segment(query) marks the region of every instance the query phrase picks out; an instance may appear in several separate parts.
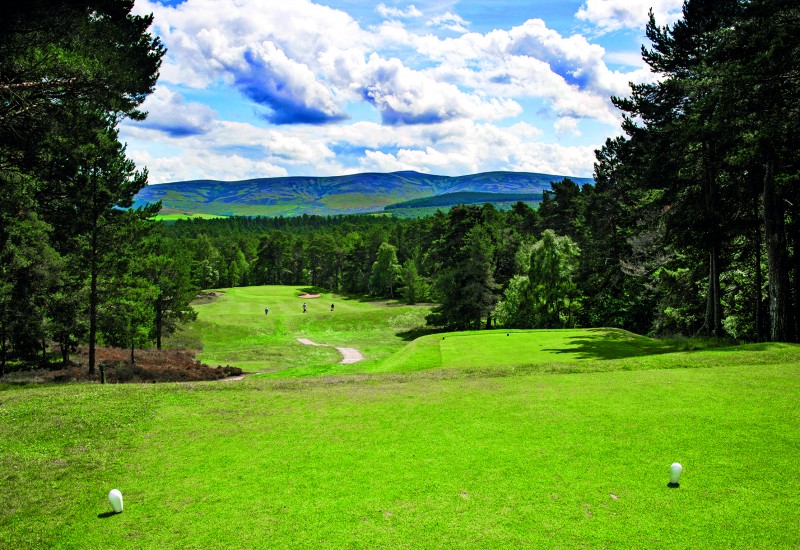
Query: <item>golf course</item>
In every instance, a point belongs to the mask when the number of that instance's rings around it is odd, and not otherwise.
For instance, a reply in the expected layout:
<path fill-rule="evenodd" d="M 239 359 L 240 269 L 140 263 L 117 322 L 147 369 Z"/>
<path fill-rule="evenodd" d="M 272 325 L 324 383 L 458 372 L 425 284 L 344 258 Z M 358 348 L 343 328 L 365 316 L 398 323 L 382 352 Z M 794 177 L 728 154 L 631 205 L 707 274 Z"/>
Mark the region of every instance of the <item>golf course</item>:
<path fill-rule="evenodd" d="M 196 349 L 203 364 L 237 366 L 247 373 L 243 379 L 193 383 L 0 385 L 0 548 L 799 548 L 800 532 L 800 345 L 766 343 L 718 347 L 692 341 L 659 341 L 612 328 L 433 333 L 423 325 L 431 306 L 372 301 L 284 285 L 219 289 L 196 307 L 198 318 L 169 340 L 168 346 Z M 113 513 L 107 496 L 113 488 L 123 493 L 124 512 Z M 668 487 L 671 463 L 684 466 L 678 487 Z M 341 349 L 357 351 L 349 363 Z"/>

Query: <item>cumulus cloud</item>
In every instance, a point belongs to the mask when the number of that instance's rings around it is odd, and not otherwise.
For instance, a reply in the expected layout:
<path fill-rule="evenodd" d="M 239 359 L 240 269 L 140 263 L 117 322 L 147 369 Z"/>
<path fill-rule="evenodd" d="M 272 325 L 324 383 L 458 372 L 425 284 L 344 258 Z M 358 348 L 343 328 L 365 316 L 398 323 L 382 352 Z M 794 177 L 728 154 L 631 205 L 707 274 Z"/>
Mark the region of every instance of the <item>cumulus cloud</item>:
<path fill-rule="evenodd" d="M 237 64 L 229 67 L 235 83 L 242 93 L 257 103 L 271 109 L 264 117 L 275 124 L 308 123 L 326 123 L 345 119 L 348 116 L 341 111 L 332 91 L 317 79 L 316 75 L 304 64 L 291 60 L 271 42 L 266 41 L 260 44 L 244 48 Z"/>
<path fill-rule="evenodd" d="M 340 95 L 336 78 L 344 79 L 349 84 L 347 69 L 353 62 L 352 50 L 364 34 L 356 22 L 346 13 L 304 0 L 278 3 L 266 3 L 255 0 L 189 0 L 172 7 L 145 0 L 136 2 L 138 12 L 152 11 L 156 15 L 154 27 L 169 49 L 162 70 L 162 80 L 201 88 L 220 81 L 232 84 L 248 99 L 266 108 L 265 118 L 276 124 L 303 123 L 326 123 L 347 118 L 342 109 L 348 98 Z M 334 77 L 328 80 L 326 73 Z"/>
<path fill-rule="evenodd" d="M 443 40 L 430 36 L 419 38 L 415 44 L 419 50 L 440 64 L 429 72 L 434 78 L 455 83 L 463 87 L 479 90 L 490 96 L 512 98 L 540 98 L 546 102 L 553 115 L 595 119 L 610 125 L 619 124 L 619 115 L 608 98 L 612 95 L 625 95 L 629 91 L 628 82 L 646 79 L 646 71 L 639 69 L 631 72 L 611 71 L 604 61 L 605 49 L 589 42 L 580 35 L 565 37 L 547 27 L 543 20 L 533 19 L 508 30 L 496 30 L 486 34 L 469 33 L 456 38 Z"/>
<path fill-rule="evenodd" d="M 467 32 L 468 22 L 452 12 L 406 27 L 410 20 L 424 15 L 412 4 L 377 5 L 376 14 L 386 19 L 373 27 L 362 27 L 348 14 L 311 1 L 264 2 L 260 0 L 188 0 L 170 7 L 151 0 L 136 0 L 138 13 L 155 12 L 155 28 L 168 48 L 158 89 L 145 106 L 152 114 L 145 123 L 125 123 L 124 134 L 137 142 L 128 150 L 149 167 L 153 182 L 208 177 L 227 179 L 292 174 L 334 174 L 369 170 L 390 171 L 407 169 L 453 175 L 490 170 L 525 170 L 581 176 L 592 175 L 593 146 L 569 147 L 557 143 L 562 136 L 580 136 L 596 129 L 584 119 L 618 127 L 619 117 L 608 96 L 627 94 L 629 81 L 643 81 L 653 76 L 632 58 L 611 54 L 580 35 L 564 36 L 536 18 L 514 27 L 485 33 Z M 213 86 L 217 90 L 234 89 L 262 118 L 251 123 L 224 121 L 212 109 L 186 101 L 174 90 Z M 599 16 L 603 3 L 588 0 L 584 6 L 586 18 Z M 622 69 L 612 70 L 605 63 L 613 58 Z M 437 33 L 440 28 L 460 34 Z M 349 114 L 357 120 L 343 121 Z"/>
<path fill-rule="evenodd" d="M 183 137 L 206 133 L 215 123 L 217 115 L 212 109 L 205 105 L 194 102 L 186 102 L 182 96 L 165 86 L 158 86 L 152 95 L 147 98 L 142 107 L 148 114 L 147 120 L 140 123 L 141 126 L 162 132 L 172 137 Z"/>
<path fill-rule="evenodd" d="M 430 128 L 432 134 L 425 138 L 419 131 L 421 127 L 407 127 L 403 129 L 414 134 L 413 139 L 396 144 L 396 150 L 391 152 L 374 148 L 368 149 L 358 162 L 362 171 L 381 171 L 414 170 L 421 172 L 453 175 L 501 170 L 542 172 L 543 173 L 590 177 L 593 169 L 594 147 L 577 147 L 535 142 L 541 131 L 521 122 L 508 128 L 500 128 L 490 124 L 477 124 L 470 121 L 460 120 Z"/>
<path fill-rule="evenodd" d="M 414 18 L 421 17 L 423 14 L 412 4 L 410 5 L 404 10 L 398 8 L 388 7 L 382 3 L 376 7 L 376 11 L 383 17 L 388 18 Z"/>
<path fill-rule="evenodd" d="M 594 24 L 603 32 L 610 32 L 625 28 L 643 30 L 648 20 L 648 11 L 652 8 L 658 25 L 663 25 L 674 22 L 680 18 L 682 11 L 683 0 L 630 0 L 622 3 L 617 0 L 587 0 L 576 14 L 577 18 Z"/>
<path fill-rule="evenodd" d="M 581 134 L 579 127 L 579 119 L 572 117 L 563 117 L 558 119 L 554 125 L 556 132 L 559 136 L 570 133 L 576 136 L 580 136 Z"/>
<path fill-rule="evenodd" d="M 442 29 L 462 33 L 467 33 L 469 22 L 465 20 L 457 14 L 452 12 L 447 12 L 444 14 L 436 16 L 426 23 L 427 26 L 431 26 Z"/>
<path fill-rule="evenodd" d="M 475 94 L 466 94 L 450 83 L 435 80 L 421 72 L 411 70 L 397 59 L 386 60 L 374 54 L 367 65 L 365 78 L 360 90 L 363 98 L 379 110 L 384 124 L 393 125 L 438 123 L 457 118 L 468 118 L 488 120 L 505 118 L 517 115 L 521 112 L 521 107 L 514 100 L 493 98 L 487 101 Z"/>
<path fill-rule="evenodd" d="M 204 152 L 182 151 L 179 155 L 161 156 L 156 156 L 147 151 L 133 150 L 127 154 L 139 165 L 148 165 L 150 183 L 155 184 L 200 179 L 215 179 L 225 181 L 230 181 L 266 177 L 279 177 L 289 175 L 285 168 L 262 161 L 253 162 L 251 159 L 234 154 L 226 155 Z"/>

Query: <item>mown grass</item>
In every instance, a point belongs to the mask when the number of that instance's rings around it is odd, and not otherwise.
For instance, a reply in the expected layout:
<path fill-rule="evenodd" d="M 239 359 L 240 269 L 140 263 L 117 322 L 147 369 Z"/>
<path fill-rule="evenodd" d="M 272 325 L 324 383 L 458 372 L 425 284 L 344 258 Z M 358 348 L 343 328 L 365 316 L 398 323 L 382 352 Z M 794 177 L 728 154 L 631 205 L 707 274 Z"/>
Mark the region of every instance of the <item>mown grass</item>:
<path fill-rule="evenodd" d="M 678 340 L 662 341 L 611 328 L 554 330 L 498 330 L 434 334 L 413 338 L 426 332 L 424 317 L 431 309 L 427 306 L 409 306 L 396 302 L 374 302 L 325 293 L 314 299 L 299 298 L 309 289 L 281 286 L 226 288 L 215 302 L 195 306 L 200 317 L 171 343 L 191 347 L 201 342 L 203 349 L 198 359 L 213 366 L 228 364 L 272 378 L 387 372 L 409 372 L 432 369 L 500 370 L 521 369 L 527 372 L 579 372 L 673 368 L 716 363 L 716 355 L 738 350 L 743 353 L 730 354 L 734 361 L 769 362 L 780 358 L 780 346 L 753 345 L 703 348 L 704 342 Z M 334 347 L 355 347 L 365 356 L 363 362 L 340 366 L 341 356 Z M 305 338 L 330 347 L 317 347 L 300 344 L 296 338 Z M 304 314 L 301 307 L 305 301 L 308 311 Z M 264 307 L 270 307 L 270 314 L 264 315 Z"/>
<path fill-rule="evenodd" d="M 299 297 L 308 289 L 280 286 L 263 286 L 226 289 L 216 301 L 196 306 L 199 319 L 187 328 L 173 343 L 202 341 L 203 349 L 198 359 L 213 366 L 230 364 L 252 372 L 274 372 L 273 376 L 291 376 L 353 373 L 380 362 L 405 345 L 404 332 L 421 327 L 429 308 L 424 306 L 408 306 L 393 302 L 376 303 L 324 293 L 318 298 L 308 299 Z M 357 347 L 365 358 L 362 364 L 338 365 L 341 358 L 335 347 Z M 317 347 L 300 344 L 296 338 L 306 338 L 332 347 Z M 303 313 L 302 303 L 307 303 L 307 313 Z M 269 314 L 265 315 L 264 307 L 269 307 Z M 332 302 L 335 310 L 329 310 Z"/>
<path fill-rule="evenodd" d="M 682 351 L 680 342 L 660 342 L 612 329 L 569 331 L 488 331 L 425 336 L 405 345 L 427 308 L 343 300 L 327 295 L 307 302 L 310 312 L 303 314 L 299 288 L 230 289 L 218 301 L 199 307 L 200 321 L 184 338 L 202 338 L 207 359 L 240 357 L 252 366 L 283 369 L 233 382 L 133 385 L 0 386 L 0 547 L 5 548 L 579 548 L 797 548 L 800 538 L 800 345 L 767 344 Z M 362 363 L 339 365 L 336 350 L 296 344 L 297 335 L 328 344 L 363 348 L 368 358 Z M 125 512 L 112 516 L 106 494 L 115 487 L 125 496 Z M 669 465 L 678 460 L 685 468 L 679 489 L 667 488 Z"/>
<path fill-rule="evenodd" d="M 78 386 L 8 389 L 0 394 L 3 482 L 0 486 L 0 545 L 11 548 L 63 547 L 68 548 L 336 548 L 347 547 L 472 548 L 476 547 L 787 548 L 799 545 L 800 463 L 795 459 L 800 441 L 800 370 L 795 349 L 792 364 L 731 366 L 568 375 L 508 373 L 494 377 L 454 370 L 385 375 L 136 386 Z M 125 495 L 125 512 L 111 517 L 106 495 L 114 487 Z M 685 465 L 680 489 L 667 488 L 668 467 L 675 460 Z"/>

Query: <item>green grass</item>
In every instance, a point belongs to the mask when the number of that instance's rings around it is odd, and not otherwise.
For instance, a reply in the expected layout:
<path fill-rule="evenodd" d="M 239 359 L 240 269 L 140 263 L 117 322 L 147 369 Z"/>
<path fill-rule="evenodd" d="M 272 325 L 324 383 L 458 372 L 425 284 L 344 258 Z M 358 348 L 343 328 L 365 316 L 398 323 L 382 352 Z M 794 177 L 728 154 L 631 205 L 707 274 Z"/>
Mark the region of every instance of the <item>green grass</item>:
<path fill-rule="evenodd" d="M 154 217 L 155 220 L 160 221 L 170 221 L 190 219 L 213 219 L 226 217 L 218 215 L 203 213 L 190 213 L 169 213 L 159 214 Z"/>
<path fill-rule="evenodd" d="M 327 297 L 307 301 L 309 312 L 303 315 L 297 288 L 265 287 L 229 290 L 215 302 L 199 307 L 200 321 L 182 338 L 203 340 L 207 357 L 239 357 L 252 367 L 282 369 L 239 381 L 180 384 L 23 386 L 0 385 L 0 548 L 638 548 L 798 548 L 800 537 L 800 345 L 766 344 L 684 351 L 678 342 L 660 342 L 612 329 L 561 331 L 496 331 L 424 336 L 405 345 L 403 335 L 417 327 L 427 308 L 372 303 Z M 295 336 L 366 350 L 365 362 L 342 366 L 334 349 L 300 346 Z M 123 491 L 126 511 L 112 516 L 106 495 L 112 487 Z M 676 460 L 685 466 L 679 489 L 667 488 L 669 465 Z"/>
<path fill-rule="evenodd" d="M 261 548 L 350 547 L 471 548 L 476 547 L 787 548 L 799 545 L 800 466 L 796 458 L 800 437 L 800 374 L 796 349 L 791 364 L 616 372 L 578 375 L 516 374 L 492 377 L 445 371 L 373 376 L 131 386 L 75 386 L 8 389 L 0 394 L 4 445 L 0 491 L 0 546 L 11 548 L 61 547 L 66 548 Z M 106 494 L 115 487 L 125 495 L 125 512 L 109 518 Z M 685 465 L 680 489 L 668 489 L 668 467 L 675 460 Z"/>
<path fill-rule="evenodd" d="M 270 376 L 304 376 L 334 373 L 339 374 L 358 372 L 375 366 L 406 344 L 405 333 L 424 325 L 424 317 L 430 309 L 425 306 L 409 306 L 393 302 L 376 303 L 324 293 L 318 298 L 310 299 L 298 298 L 307 289 L 279 286 L 263 286 L 226 289 L 216 301 L 197 306 L 198 320 L 177 337 L 177 343 L 202 341 L 203 349 L 198 358 L 211 366 L 231 364 L 250 372 L 274 373 Z M 334 347 L 355 347 L 365 356 L 364 362 L 351 365 L 338 365 L 341 357 Z M 300 344 L 296 338 L 305 338 L 333 347 L 317 347 Z M 309 310 L 304 314 L 301 307 L 305 301 Z M 270 313 L 265 316 L 264 307 L 269 307 Z M 335 304 L 334 312 L 330 311 L 331 302 Z"/>

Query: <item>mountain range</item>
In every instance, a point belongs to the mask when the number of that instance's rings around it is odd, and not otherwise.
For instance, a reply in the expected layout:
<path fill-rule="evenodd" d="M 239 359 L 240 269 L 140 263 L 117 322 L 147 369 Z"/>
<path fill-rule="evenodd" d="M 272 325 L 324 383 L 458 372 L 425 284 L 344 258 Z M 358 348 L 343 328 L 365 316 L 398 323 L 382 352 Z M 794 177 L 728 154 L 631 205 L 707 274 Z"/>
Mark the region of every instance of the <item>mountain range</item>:
<path fill-rule="evenodd" d="M 389 173 L 365 173 L 327 177 L 307 177 L 303 176 L 251 179 L 238 181 L 196 180 L 149 185 L 141 190 L 134 199 L 134 207 L 162 200 L 162 217 L 219 216 L 293 216 L 305 214 L 326 215 L 383 212 L 385 207 L 407 201 L 457 193 L 461 196 L 484 194 L 480 202 L 493 202 L 491 194 L 498 194 L 498 201 L 507 202 L 516 194 L 520 194 L 520 200 L 531 201 L 532 195 L 540 196 L 542 191 L 550 189 L 550 182 L 563 180 L 564 176 L 525 172 L 491 172 L 453 177 L 418 173 L 413 170 Z M 569 177 L 580 185 L 591 182 L 591 178 Z"/>

